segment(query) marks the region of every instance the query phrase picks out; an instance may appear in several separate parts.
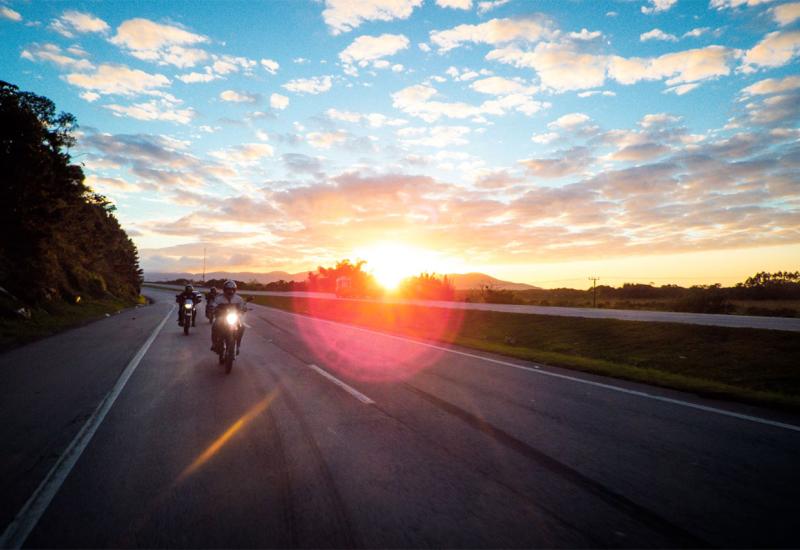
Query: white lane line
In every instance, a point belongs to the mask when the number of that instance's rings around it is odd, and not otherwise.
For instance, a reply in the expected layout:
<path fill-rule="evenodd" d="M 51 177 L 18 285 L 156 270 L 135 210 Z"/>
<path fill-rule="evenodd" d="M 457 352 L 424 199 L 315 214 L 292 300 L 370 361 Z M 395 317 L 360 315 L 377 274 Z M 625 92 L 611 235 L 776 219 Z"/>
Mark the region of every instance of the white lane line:
<path fill-rule="evenodd" d="M 800 432 L 800 426 L 749 415 L 666 397 L 626 388 L 547 371 L 537 367 L 530 367 L 444 347 L 431 344 L 412 339 L 319 318 L 307 316 L 302 316 L 318 321 L 415 344 L 422 346 L 513 368 L 531 372 L 535 374 L 557 378 L 644 398 L 672 404 L 738 419 L 793 431 Z M 274 308 L 269 308 L 285 314 L 299 316 L 295 314 Z"/>
<path fill-rule="evenodd" d="M 174 311 L 174 305 L 126 366 L 115 384 L 101 402 L 28 500 L 5 530 L 0 540 L 0 548 L 20 549 L 45 512 L 97 430 L 138 365 L 161 330 Z"/>
<path fill-rule="evenodd" d="M 332 375 L 314 364 L 308 364 L 308 367 L 312 369 L 335 384 L 342 388 L 362 403 L 367 404 L 374 404 L 374 401 L 362 393 Z"/>

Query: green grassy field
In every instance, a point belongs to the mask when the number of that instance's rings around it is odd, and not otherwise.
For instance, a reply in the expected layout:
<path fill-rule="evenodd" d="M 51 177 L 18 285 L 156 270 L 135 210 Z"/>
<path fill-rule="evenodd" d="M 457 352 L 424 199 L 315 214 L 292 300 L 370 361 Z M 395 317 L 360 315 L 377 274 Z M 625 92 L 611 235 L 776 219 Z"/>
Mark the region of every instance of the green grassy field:
<path fill-rule="evenodd" d="M 17 346 L 102 318 L 107 314 L 112 314 L 122 309 L 134 306 L 137 302 L 130 302 L 114 299 L 84 299 L 78 304 L 68 304 L 64 302 L 53 303 L 46 309 L 33 309 L 31 319 L 0 319 L 0 351 L 4 351 Z M 144 298 L 140 298 L 139 303 L 143 303 Z"/>
<path fill-rule="evenodd" d="M 798 333 L 682 324 L 623 321 L 608 319 L 590 319 L 471 310 L 451 310 L 416 306 L 271 296 L 255 296 L 255 303 L 294 312 L 424 339 L 432 339 L 536 362 L 661 386 L 700 394 L 796 411 L 800 411 L 800 339 Z"/>

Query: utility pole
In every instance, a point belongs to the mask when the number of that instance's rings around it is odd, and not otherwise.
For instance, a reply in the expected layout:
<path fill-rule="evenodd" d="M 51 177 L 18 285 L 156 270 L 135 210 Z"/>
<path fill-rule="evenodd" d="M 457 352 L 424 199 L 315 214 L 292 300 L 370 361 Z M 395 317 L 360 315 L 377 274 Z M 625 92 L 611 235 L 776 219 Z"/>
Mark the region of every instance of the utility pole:
<path fill-rule="evenodd" d="M 206 263 L 206 248 L 204 245 L 204 250 L 203 267 L 202 280 L 202 284 L 205 285 L 205 281 Z"/>
<path fill-rule="evenodd" d="M 593 283 L 593 308 L 596 308 L 596 283 L 599 279 L 599 277 L 589 277 L 589 278 Z"/>

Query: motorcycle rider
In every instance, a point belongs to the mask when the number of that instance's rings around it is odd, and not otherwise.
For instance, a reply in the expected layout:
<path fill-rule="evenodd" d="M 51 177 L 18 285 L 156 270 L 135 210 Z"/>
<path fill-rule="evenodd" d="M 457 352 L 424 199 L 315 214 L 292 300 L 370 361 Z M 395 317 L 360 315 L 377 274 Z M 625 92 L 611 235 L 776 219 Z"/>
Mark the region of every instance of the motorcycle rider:
<path fill-rule="evenodd" d="M 219 330 L 216 324 L 224 322 L 221 315 L 216 315 L 220 307 L 230 304 L 239 309 L 242 314 L 246 311 L 246 302 L 237 293 L 237 288 L 236 283 L 232 280 L 227 280 L 223 286 L 223 293 L 217 295 L 214 301 L 214 321 L 212 325 L 212 342 L 211 351 L 217 352 L 217 346 L 219 342 L 218 334 Z M 238 356 L 245 325 L 241 322 L 237 338 L 236 352 Z"/>
<path fill-rule="evenodd" d="M 178 318 L 178 324 L 181 325 L 181 321 L 183 317 L 183 305 L 186 299 L 192 299 L 196 305 L 201 301 L 202 295 L 194 290 L 194 288 L 191 284 L 187 284 L 185 287 L 183 292 L 176 295 L 176 301 L 179 305 Z"/>
<path fill-rule="evenodd" d="M 214 303 L 216 298 L 218 294 L 216 287 L 211 287 L 210 291 L 206 295 L 206 316 L 213 320 L 214 310 Z"/>

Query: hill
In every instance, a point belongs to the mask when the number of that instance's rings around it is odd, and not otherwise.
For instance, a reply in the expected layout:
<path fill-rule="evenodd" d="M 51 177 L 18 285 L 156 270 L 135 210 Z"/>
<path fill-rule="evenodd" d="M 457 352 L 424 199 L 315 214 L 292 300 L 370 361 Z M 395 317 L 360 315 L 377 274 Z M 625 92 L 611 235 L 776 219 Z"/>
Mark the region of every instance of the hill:
<path fill-rule="evenodd" d="M 476 289 L 487 285 L 496 290 L 526 290 L 539 288 L 534 286 L 522 283 L 517 283 L 498 279 L 482 273 L 473 272 L 464 274 L 448 274 L 447 276 L 452 282 L 456 290 L 463 290 Z"/>

